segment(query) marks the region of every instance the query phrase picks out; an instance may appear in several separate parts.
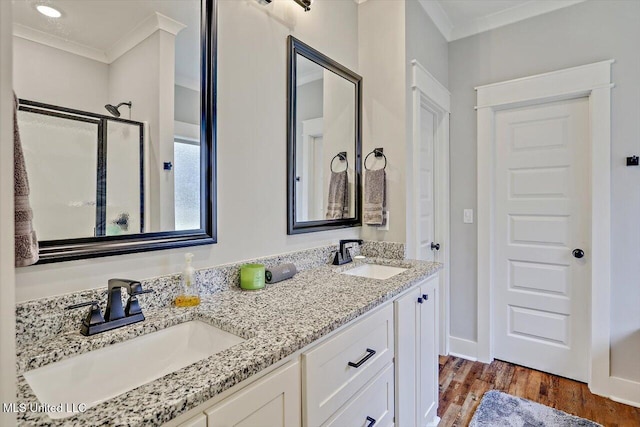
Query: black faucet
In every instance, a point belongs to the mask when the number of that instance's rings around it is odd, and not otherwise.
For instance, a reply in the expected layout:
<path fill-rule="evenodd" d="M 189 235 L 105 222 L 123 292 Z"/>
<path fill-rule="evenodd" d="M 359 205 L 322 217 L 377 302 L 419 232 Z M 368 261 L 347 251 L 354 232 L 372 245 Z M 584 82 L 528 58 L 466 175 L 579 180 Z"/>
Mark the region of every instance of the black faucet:
<path fill-rule="evenodd" d="M 88 336 L 114 329 L 127 325 L 139 322 L 145 319 L 140 307 L 138 300 L 138 295 L 154 292 L 151 290 L 143 290 L 140 281 L 125 279 L 110 279 L 108 282 L 108 289 L 103 293 L 107 295 L 107 306 L 103 318 L 98 301 L 90 301 L 72 305 L 67 307 L 67 309 L 73 309 L 86 306 L 91 306 L 90 311 L 82 323 L 80 332 L 84 335 Z M 126 289 L 129 296 L 126 306 L 123 310 L 121 288 Z"/>
<path fill-rule="evenodd" d="M 334 258 L 332 264 L 335 265 L 342 265 L 353 261 L 352 260 L 349 250 L 345 246 L 346 244 L 351 243 L 356 243 L 362 245 L 364 240 L 358 239 L 347 239 L 345 240 L 339 240 L 339 250 L 335 253 Z"/>

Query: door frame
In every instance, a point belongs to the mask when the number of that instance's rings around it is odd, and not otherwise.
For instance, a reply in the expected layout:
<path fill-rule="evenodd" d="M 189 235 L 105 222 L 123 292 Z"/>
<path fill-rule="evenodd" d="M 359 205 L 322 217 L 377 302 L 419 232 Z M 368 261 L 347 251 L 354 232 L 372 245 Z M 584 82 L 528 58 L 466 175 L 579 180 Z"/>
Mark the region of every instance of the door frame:
<path fill-rule="evenodd" d="M 310 153 L 311 140 L 323 135 L 324 127 L 323 123 L 324 121 L 323 117 L 320 117 L 301 121 L 302 133 L 301 149 L 302 157 L 302 171 L 301 175 L 303 188 L 307 191 L 302 191 L 301 204 L 301 218 L 309 218 L 309 194 L 316 196 L 318 188 L 310 188 L 313 187 L 323 186 L 323 180 L 318 181 L 310 179 L 310 168 L 315 165 L 311 160 Z M 324 159 L 322 163 L 324 167 Z M 322 188 L 320 192 L 322 195 Z"/>
<path fill-rule="evenodd" d="M 478 239 L 477 248 L 478 300 L 477 356 L 480 361 L 487 363 L 493 361 L 493 305 L 492 288 L 495 278 L 495 193 L 495 159 L 494 124 L 496 111 L 561 100 L 588 97 L 590 113 L 589 123 L 591 156 L 591 252 L 590 256 L 592 261 L 589 317 L 590 321 L 589 387 L 593 393 L 611 396 L 610 365 L 610 270 L 611 258 L 610 243 L 611 121 L 611 69 L 614 59 L 599 62 L 542 74 L 476 87 L 477 95 L 477 202 Z"/>
<path fill-rule="evenodd" d="M 441 246 L 436 259 L 445 266 L 439 275 L 438 300 L 436 307 L 436 315 L 439 320 L 439 353 L 445 355 L 449 353 L 449 272 L 450 253 L 449 244 L 450 239 L 449 196 L 450 187 L 449 176 L 449 131 L 450 109 L 450 92 L 416 60 L 412 60 L 412 138 L 407 138 L 407 174 L 406 245 L 408 258 L 417 258 L 419 243 L 417 236 L 419 221 L 419 201 L 420 187 L 419 172 L 420 168 L 419 161 L 421 122 L 421 109 L 425 108 L 432 112 L 436 118 L 434 145 L 434 238 Z"/>

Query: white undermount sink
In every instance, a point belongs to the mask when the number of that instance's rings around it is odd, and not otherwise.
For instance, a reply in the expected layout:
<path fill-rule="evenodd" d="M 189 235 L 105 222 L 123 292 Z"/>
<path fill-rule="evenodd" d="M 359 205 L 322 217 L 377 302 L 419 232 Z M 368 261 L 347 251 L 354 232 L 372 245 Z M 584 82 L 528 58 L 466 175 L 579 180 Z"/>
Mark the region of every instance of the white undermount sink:
<path fill-rule="evenodd" d="M 244 341 L 245 340 L 201 321 L 190 321 L 172 327 L 60 361 L 25 373 L 24 377 L 40 402 L 53 405 L 63 404 L 63 408 L 72 408 L 71 404 L 85 403 L 88 408 L 199 361 Z M 54 419 L 65 418 L 74 414 L 70 412 L 48 412 L 49 416 Z"/>
<path fill-rule="evenodd" d="M 366 264 L 347 270 L 341 273 L 342 274 L 362 277 L 382 280 L 390 278 L 407 270 L 407 268 L 404 268 L 391 266 L 376 264 Z"/>

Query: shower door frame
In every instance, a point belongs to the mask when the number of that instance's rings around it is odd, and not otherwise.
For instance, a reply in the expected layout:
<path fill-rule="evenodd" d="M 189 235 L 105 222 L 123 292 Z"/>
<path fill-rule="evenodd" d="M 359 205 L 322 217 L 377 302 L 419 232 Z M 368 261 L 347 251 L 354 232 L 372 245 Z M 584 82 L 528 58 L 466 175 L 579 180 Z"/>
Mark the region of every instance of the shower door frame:
<path fill-rule="evenodd" d="M 19 99 L 18 110 L 26 112 L 88 123 L 96 124 L 98 128 L 97 137 L 96 208 L 96 224 L 93 237 L 107 237 L 106 232 L 107 180 L 107 152 L 108 148 L 107 135 L 107 124 L 109 120 L 140 127 L 139 140 L 140 176 L 139 180 L 140 186 L 140 233 L 144 233 L 144 213 L 145 207 L 144 202 L 145 196 L 144 181 L 145 177 L 144 166 L 144 124 L 141 122 L 113 117 L 70 108 L 23 99 Z M 77 239 L 58 239 L 39 242 L 41 247 L 71 243 Z"/>

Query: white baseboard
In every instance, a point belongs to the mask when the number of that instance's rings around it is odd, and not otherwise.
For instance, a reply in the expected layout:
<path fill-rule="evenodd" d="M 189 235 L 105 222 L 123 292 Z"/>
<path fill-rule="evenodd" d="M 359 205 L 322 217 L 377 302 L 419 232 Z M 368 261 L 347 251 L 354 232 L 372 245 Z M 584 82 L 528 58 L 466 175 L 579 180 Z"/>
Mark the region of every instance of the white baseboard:
<path fill-rule="evenodd" d="M 456 337 L 450 336 L 449 339 L 449 355 L 466 359 L 472 361 L 477 361 L 477 342 Z"/>
<path fill-rule="evenodd" d="M 610 399 L 620 403 L 636 407 L 640 407 L 640 382 L 633 381 L 617 377 L 609 377 L 609 389 L 611 392 Z"/>

